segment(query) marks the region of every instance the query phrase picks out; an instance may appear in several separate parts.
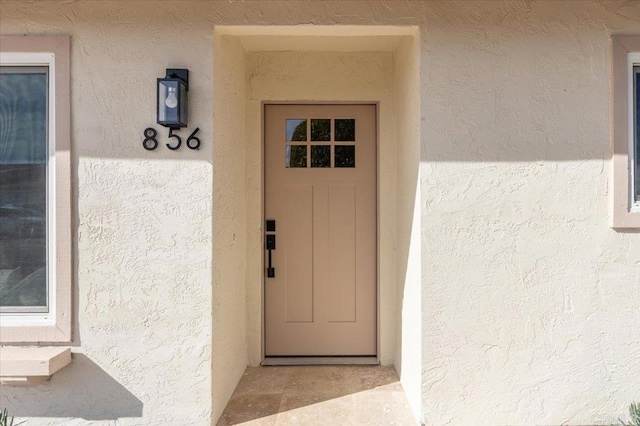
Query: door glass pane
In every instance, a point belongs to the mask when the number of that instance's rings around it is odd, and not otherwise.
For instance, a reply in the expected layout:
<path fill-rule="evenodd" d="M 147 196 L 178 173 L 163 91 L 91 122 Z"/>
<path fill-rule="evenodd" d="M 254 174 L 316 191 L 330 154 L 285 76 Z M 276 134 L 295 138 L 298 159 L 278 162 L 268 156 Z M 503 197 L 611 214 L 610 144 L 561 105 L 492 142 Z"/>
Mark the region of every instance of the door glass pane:
<path fill-rule="evenodd" d="M 0 311 L 5 311 L 47 312 L 46 227 L 47 143 L 47 105 L 48 83 L 47 68 L 37 67 L 0 67 Z"/>
<path fill-rule="evenodd" d="M 335 145 L 335 168 L 351 168 L 355 167 L 355 145 Z"/>
<path fill-rule="evenodd" d="M 355 119 L 335 119 L 335 141 L 355 141 Z"/>
<path fill-rule="evenodd" d="M 635 190 L 634 198 L 636 202 L 640 201 L 640 66 L 636 66 L 634 69 L 635 93 L 635 100 L 634 104 L 635 108 L 635 160 L 634 162 L 635 166 L 634 170 L 635 182 L 634 186 Z"/>
<path fill-rule="evenodd" d="M 311 167 L 331 167 L 331 145 L 318 145 L 316 146 L 311 146 Z"/>
<path fill-rule="evenodd" d="M 307 168 L 307 145 L 286 145 L 285 154 L 285 166 L 288 168 Z"/>
<path fill-rule="evenodd" d="M 331 119 L 311 119 L 311 141 L 330 141 L 330 127 Z"/>
<path fill-rule="evenodd" d="M 307 141 L 307 121 L 304 119 L 286 119 L 286 141 Z"/>

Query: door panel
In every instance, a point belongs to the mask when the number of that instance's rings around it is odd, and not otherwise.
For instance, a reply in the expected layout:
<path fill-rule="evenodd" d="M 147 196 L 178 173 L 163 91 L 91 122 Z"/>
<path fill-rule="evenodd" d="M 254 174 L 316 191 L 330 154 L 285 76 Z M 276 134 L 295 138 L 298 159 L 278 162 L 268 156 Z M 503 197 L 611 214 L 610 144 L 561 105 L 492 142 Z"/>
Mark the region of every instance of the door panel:
<path fill-rule="evenodd" d="M 330 300 L 329 304 L 328 321 L 333 322 L 356 322 L 356 225 L 355 221 L 356 205 L 356 188 L 354 184 L 348 186 L 329 186 L 328 191 L 328 248 L 329 266 L 328 271 L 329 275 L 327 283 Z"/>
<path fill-rule="evenodd" d="M 272 254 L 272 264 L 275 269 L 275 277 L 265 279 L 265 356 L 376 355 L 376 110 L 374 105 L 266 105 L 265 110 L 265 218 L 276 220 L 277 245 Z"/>
<path fill-rule="evenodd" d="M 313 239 L 313 185 L 292 185 L 285 187 L 287 208 L 286 215 L 286 226 L 280 221 L 284 234 L 280 245 L 285 251 L 285 274 L 286 322 L 313 322 L 313 282 L 312 269 L 307 266 L 313 265 L 313 249 L 312 245 Z"/>

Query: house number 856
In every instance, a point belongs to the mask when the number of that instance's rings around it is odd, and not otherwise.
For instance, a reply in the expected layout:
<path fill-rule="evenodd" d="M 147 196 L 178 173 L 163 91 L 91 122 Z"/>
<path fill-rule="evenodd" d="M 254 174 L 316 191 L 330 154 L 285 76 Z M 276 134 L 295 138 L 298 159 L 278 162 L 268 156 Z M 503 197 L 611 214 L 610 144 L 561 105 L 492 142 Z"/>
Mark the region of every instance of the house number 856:
<path fill-rule="evenodd" d="M 158 148 L 157 131 L 153 128 L 148 128 L 143 131 L 144 139 L 142 143 L 145 150 L 152 151 Z M 195 136 L 199 130 L 197 127 L 189 136 L 186 141 L 186 144 L 189 149 L 195 150 L 199 150 L 201 142 L 199 138 Z M 168 137 L 171 139 L 175 139 L 175 143 L 172 145 L 168 143 L 166 145 L 169 150 L 178 150 L 182 144 L 182 138 L 176 134 L 173 133 L 173 129 L 170 129 Z"/>

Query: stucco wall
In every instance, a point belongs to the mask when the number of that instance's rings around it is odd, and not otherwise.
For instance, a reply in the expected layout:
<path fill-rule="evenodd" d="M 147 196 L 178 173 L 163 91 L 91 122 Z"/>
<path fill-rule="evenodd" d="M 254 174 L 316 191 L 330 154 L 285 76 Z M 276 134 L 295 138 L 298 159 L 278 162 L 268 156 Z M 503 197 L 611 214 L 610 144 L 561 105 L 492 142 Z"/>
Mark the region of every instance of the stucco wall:
<path fill-rule="evenodd" d="M 193 11 L 170 15 L 142 3 L 119 3 L 3 2 L 0 7 L 0 31 L 4 34 L 71 34 L 71 82 L 74 209 L 76 243 L 74 297 L 75 336 L 72 346 L 74 361 L 45 384 L 29 389 L 1 387 L 0 404 L 21 419 L 28 416 L 27 425 L 85 425 L 91 421 L 97 424 L 138 424 L 150 425 L 181 424 L 205 425 L 210 423 L 212 400 L 212 290 L 213 120 L 212 88 L 213 84 L 212 25 L 192 25 Z M 155 123 L 155 79 L 172 67 L 189 67 L 191 105 L 189 130 L 200 127 L 201 149 L 170 151 L 163 145 L 168 142 L 166 130 Z M 159 131 L 160 147 L 152 153 L 142 149 L 143 130 L 150 125 Z"/>
<path fill-rule="evenodd" d="M 212 312 L 217 285 L 234 285 L 236 274 L 212 279 L 214 181 L 213 158 L 213 27 L 217 24 L 287 24 L 420 25 L 421 149 L 420 184 L 422 284 L 422 411 L 427 424 L 572 424 L 611 423 L 640 392 L 640 342 L 637 331 L 640 320 L 640 234 L 610 230 L 610 145 L 609 34 L 640 33 L 640 5 L 636 1 L 432 2 L 295 2 L 1 1 L 0 30 L 3 34 L 72 34 L 72 124 L 77 237 L 75 300 L 76 331 L 74 363 L 34 390 L 2 388 L 1 402 L 19 416 L 37 416 L 26 424 L 85 424 L 89 419 L 101 424 L 118 418 L 121 424 L 209 424 L 212 407 Z M 154 79 L 171 66 L 187 66 L 192 72 L 191 127 L 201 127 L 202 150 L 144 152 L 140 145 L 142 130 L 155 122 Z M 221 233 L 220 241 L 239 254 L 244 248 L 230 233 Z M 233 214 L 242 206 L 235 204 L 226 214 Z M 229 292 L 239 301 L 243 292 Z"/>
<path fill-rule="evenodd" d="M 419 419 L 421 415 L 422 355 L 422 327 L 417 325 L 422 324 L 421 285 L 421 240 L 419 167 L 420 161 L 420 68 L 419 33 L 411 37 L 402 37 L 394 53 L 394 85 L 395 105 L 394 112 L 397 118 L 396 147 L 396 189 L 395 264 L 396 305 L 395 310 L 396 339 L 394 363 L 415 416 Z"/>
<path fill-rule="evenodd" d="M 454 12 L 442 4 L 431 8 L 427 32 L 423 33 L 422 98 L 423 123 L 422 168 L 424 363 L 423 415 L 432 424 L 578 424 L 615 423 L 616 415 L 626 413 L 629 402 L 640 397 L 640 234 L 620 232 L 610 229 L 610 32 L 640 32 L 640 4 L 636 2 L 545 2 L 488 4 L 460 2 Z"/>
<path fill-rule="evenodd" d="M 245 182 L 245 158 L 246 60 L 243 48 L 236 39 L 214 34 L 214 98 L 220 100 L 214 103 L 214 136 L 213 205 L 214 209 L 213 220 L 213 307 L 212 390 L 213 418 L 218 419 L 248 363 L 247 342 L 247 297 L 245 280 L 247 240 Z"/>

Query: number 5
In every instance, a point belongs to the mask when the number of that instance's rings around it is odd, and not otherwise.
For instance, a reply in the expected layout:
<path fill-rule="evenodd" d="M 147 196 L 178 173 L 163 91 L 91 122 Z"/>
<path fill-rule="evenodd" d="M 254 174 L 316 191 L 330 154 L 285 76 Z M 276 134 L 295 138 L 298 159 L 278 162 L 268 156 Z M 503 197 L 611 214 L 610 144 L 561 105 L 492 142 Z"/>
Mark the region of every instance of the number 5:
<path fill-rule="evenodd" d="M 182 140 L 179 135 L 173 134 L 173 129 L 170 128 L 169 133 L 169 138 L 173 138 L 177 139 L 177 144 L 174 146 L 169 145 L 171 144 L 166 144 L 167 148 L 168 148 L 171 150 L 176 150 L 180 148 L 182 143 Z"/>

